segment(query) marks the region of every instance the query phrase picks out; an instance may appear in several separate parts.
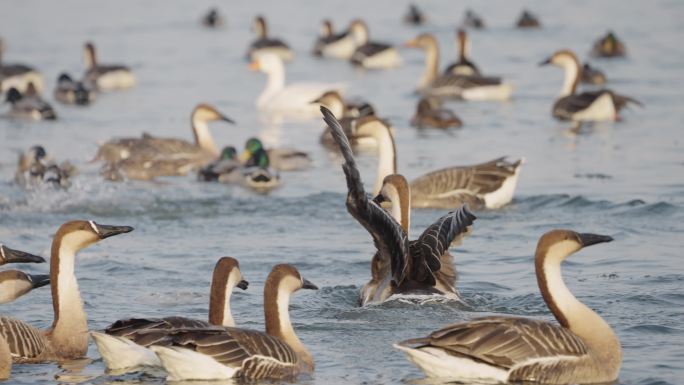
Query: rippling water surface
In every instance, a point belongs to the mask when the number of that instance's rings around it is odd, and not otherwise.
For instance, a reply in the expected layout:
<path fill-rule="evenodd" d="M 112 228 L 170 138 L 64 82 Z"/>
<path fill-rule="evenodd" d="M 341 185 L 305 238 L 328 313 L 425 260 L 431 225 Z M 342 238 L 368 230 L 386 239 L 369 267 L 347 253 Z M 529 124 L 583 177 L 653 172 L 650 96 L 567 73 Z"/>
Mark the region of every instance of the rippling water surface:
<path fill-rule="evenodd" d="M 102 95 L 91 108 L 58 106 L 59 121 L 35 123 L 0 119 L 0 240 L 12 246 L 48 256 L 51 236 L 62 222 L 78 218 L 135 226 L 134 232 L 104 241 L 79 253 L 76 269 L 91 328 L 98 329 L 121 317 L 179 315 L 206 318 L 210 273 L 218 256 L 237 256 L 251 289 L 233 295 L 233 312 L 240 326 L 262 329 L 262 284 L 272 264 L 291 262 L 321 290 L 297 292 L 290 308 L 297 332 L 316 358 L 316 374 L 306 384 L 392 384 L 422 379 L 421 373 L 390 345 L 397 340 L 420 336 L 443 325 L 493 313 L 551 318 L 535 284 L 533 254 L 537 239 L 544 231 L 560 227 L 612 235 L 616 241 L 582 251 L 563 266 L 566 283 L 580 299 L 596 310 L 615 328 L 625 350 L 620 384 L 678 384 L 684 380 L 684 279 L 681 235 L 684 228 L 683 69 L 684 3 L 673 1 L 548 2 L 544 1 L 422 2 L 431 23 L 415 30 L 398 21 L 408 4 L 394 1 L 369 2 L 259 1 L 218 5 L 228 20 L 227 28 L 215 31 L 203 30 L 197 20 L 213 4 L 205 1 L 133 1 L 99 2 L 76 0 L 53 2 L 24 0 L 0 2 L 0 33 L 8 45 L 5 60 L 27 62 L 43 71 L 49 91 L 61 70 L 82 73 L 81 47 L 86 38 L 96 42 L 102 62 L 126 62 L 132 66 L 140 83 L 132 91 Z M 265 76 L 247 71 L 243 55 L 251 36 L 248 26 L 259 11 L 271 21 L 273 34 L 289 41 L 298 57 L 286 70 L 290 80 L 339 81 L 348 84 L 348 94 L 365 97 L 396 125 L 399 170 L 410 178 L 443 166 L 475 163 L 506 155 L 526 157 L 514 202 L 500 211 L 480 212 L 472 236 L 454 250 L 464 303 L 418 305 L 394 302 L 366 308 L 355 307 L 358 288 L 367 280 L 373 247 L 369 235 L 345 212 L 345 182 L 338 161 L 317 143 L 322 121 L 273 123 L 258 116 L 253 103 L 265 82 Z M 112 184 L 99 179 L 96 166 L 88 164 L 99 143 L 112 137 L 143 133 L 190 138 L 189 114 L 196 103 L 209 102 L 239 122 L 236 126 L 212 125 L 217 143 L 241 146 L 248 137 L 259 134 L 267 143 L 292 146 L 311 152 L 316 167 L 308 172 L 282 174 L 283 187 L 264 197 L 233 187 L 196 183 L 192 177 Z M 467 5 L 483 14 L 490 29 L 471 33 L 473 59 L 485 73 L 502 75 L 517 87 L 510 103 L 450 103 L 465 122 L 463 129 L 446 132 L 419 132 L 407 126 L 416 101 L 411 92 L 423 67 L 421 53 L 402 49 L 405 66 L 392 71 L 368 73 L 354 70 L 344 62 L 314 60 L 308 54 L 321 19 L 330 16 L 340 27 L 357 15 L 366 18 L 374 38 L 399 43 L 423 31 L 434 32 L 443 45 L 442 64 L 454 57 L 453 32 Z M 608 74 L 611 88 L 641 100 L 647 107 L 625 111 L 623 122 L 592 125 L 576 133 L 550 117 L 550 107 L 563 79 L 560 68 L 538 68 L 536 64 L 558 48 L 571 48 L 585 58 L 594 39 L 611 27 L 628 44 L 628 59 L 594 62 Z M 82 169 L 69 192 L 24 191 L 11 183 L 18 151 L 40 142 L 58 159 L 69 159 Z M 94 360 L 69 370 L 52 365 L 15 365 L 10 383 L 105 382 L 160 383 L 160 379 L 140 374 L 107 377 L 93 345 L 87 355 Z M 52 322 L 49 290 L 43 289 L 3 307 L 0 311 L 45 328 Z M 538 31 L 518 31 L 511 26 L 524 5 L 539 15 L 545 28 Z M 414 236 L 444 213 L 437 210 L 414 211 L 412 229 Z M 365 153 L 358 161 L 369 186 L 375 173 L 375 156 Z M 48 265 L 21 267 L 31 272 L 46 272 Z"/>

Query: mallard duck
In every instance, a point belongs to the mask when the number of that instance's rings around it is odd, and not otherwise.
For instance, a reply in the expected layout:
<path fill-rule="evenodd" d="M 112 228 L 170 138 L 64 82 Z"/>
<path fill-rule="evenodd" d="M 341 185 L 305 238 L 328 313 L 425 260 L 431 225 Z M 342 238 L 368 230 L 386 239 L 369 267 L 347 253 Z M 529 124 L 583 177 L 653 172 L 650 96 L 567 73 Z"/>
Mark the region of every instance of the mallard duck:
<path fill-rule="evenodd" d="M 485 24 L 482 18 L 471 10 L 467 9 L 462 23 L 463 27 L 477 29 L 485 29 Z"/>
<path fill-rule="evenodd" d="M 289 148 L 273 148 L 266 150 L 261 141 L 257 138 L 251 138 L 246 141 L 244 152 L 239 157 L 240 161 L 246 166 L 272 167 L 276 170 L 281 171 L 295 171 L 309 169 L 312 165 L 312 161 L 308 154 L 305 152 Z M 267 166 L 261 165 L 264 161 L 268 162 Z M 249 164 L 250 160 L 256 164 Z M 261 154 L 266 154 L 266 157 L 261 156 Z"/>
<path fill-rule="evenodd" d="M 94 101 L 96 97 L 95 92 L 88 87 L 83 82 L 74 80 L 66 73 L 61 73 L 58 79 L 54 94 L 55 100 L 65 104 L 87 105 Z"/>
<path fill-rule="evenodd" d="M 595 85 L 602 85 L 606 83 L 607 79 L 603 72 L 598 69 L 593 67 L 588 63 L 584 63 L 581 70 L 581 77 L 580 79 L 582 83 L 590 84 Z"/>
<path fill-rule="evenodd" d="M 540 28 L 541 24 L 536 16 L 527 10 L 523 10 L 516 24 L 517 28 Z"/>
<path fill-rule="evenodd" d="M 443 129 L 452 127 L 456 128 L 462 126 L 462 121 L 450 110 L 443 108 L 439 99 L 433 98 L 422 98 L 418 103 L 416 112 L 411 121 L 412 125 L 419 128 L 430 127 Z"/>
<path fill-rule="evenodd" d="M 57 119 L 57 114 L 51 105 L 46 102 L 40 97 L 32 83 L 28 83 L 27 90 L 23 95 L 15 88 L 10 88 L 6 96 L 6 101 L 11 104 L 11 108 L 9 112 L 9 116 L 15 118 L 37 120 L 53 120 Z"/>
<path fill-rule="evenodd" d="M 350 60 L 353 65 L 369 69 L 384 69 L 393 68 L 401 65 L 402 61 L 398 51 L 392 45 L 384 43 L 371 41 L 369 39 L 369 32 L 367 24 L 360 19 L 352 22 L 351 28 L 354 33 L 356 41 L 356 48 L 351 56 Z"/>
<path fill-rule="evenodd" d="M 613 57 L 621 57 L 625 56 L 627 52 L 624 43 L 618 39 L 616 35 L 612 31 L 608 31 L 604 37 L 598 39 L 595 43 L 592 49 L 591 54 L 596 57 L 612 58 Z"/>

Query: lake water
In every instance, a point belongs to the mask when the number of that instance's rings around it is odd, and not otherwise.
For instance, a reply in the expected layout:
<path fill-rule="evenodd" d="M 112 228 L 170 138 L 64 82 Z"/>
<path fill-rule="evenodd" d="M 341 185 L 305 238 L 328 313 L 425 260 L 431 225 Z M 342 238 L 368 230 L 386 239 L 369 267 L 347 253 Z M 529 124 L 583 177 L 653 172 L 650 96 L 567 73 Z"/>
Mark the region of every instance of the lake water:
<path fill-rule="evenodd" d="M 76 271 L 92 329 L 102 328 L 120 317 L 180 315 L 205 318 L 211 269 L 221 255 L 237 257 L 251 288 L 233 295 L 233 315 L 240 326 L 263 329 L 262 286 L 272 264 L 290 262 L 322 289 L 296 293 L 290 314 L 300 337 L 316 358 L 316 373 L 303 384 L 397 384 L 424 377 L 391 343 L 425 334 L 444 325 L 496 313 L 552 319 L 537 289 L 532 259 L 538 236 L 554 227 L 612 235 L 616 241 L 582 251 L 564 264 L 564 279 L 578 298 L 600 313 L 617 332 L 625 352 L 619 383 L 641 385 L 680 384 L 684 379 L 684 277 L 681 240 L 684 227 L 684 159 L 682 127 L 684 120 L 684 49 L 684 2 L 669 0 L 642 2 L 606 1 L 548 2 L 544 1 L 420 2 L 431 21 L 419 29 L 400 24 L 407 2 L 316 1 L 284 2 L 268 0 L 237 4 L 217 4 L 229 23 L 223 30 L 205 30 L 198 19 L 214 3 L 205 1 L 0 1 L 0 33 L 7 45 L 6 62 L 26 62 L 42 70 L 50 97 L 57 76 L 63 69 L 79 76 L 83 70 L 81 47 L 85 40 L 95 41 L 102 62 L 123 62 L 132 65 L 140 84 L 131 91 L 101 95 L 94 105 L 84 108 L 57 105 L 58 122 L 24 122 L 0 118 L 0 240 L 10 246 L 49 256 L 51 236 L 63 221 L 80 218 L 136 227 L 132 233 L 109 239 L 79 253 Z M 256 13 L 267 15 L 273 34 L 291 43 L 298 58 L 286 68 L 290 80 L 345 82 L 348 94 L 366 98 L 396 126 L 399 170 L 410 179 L 440 167 L 476 163 L 504 155 L 526 158 L 513 203 L 499 211 L 479 212 L 472 236 L 454 250 L 464 303 L 418 305 L 394 302 L 368 308 L 356 308 L 357 291 L 369 277 L 372 240 L 344 209 L 346 188 L 339 162 L 318 144 L 321 120 L 275 124 L 260 117 L 253 105 L 266 80 L 263 74 L 248 72 L 243 54 L 252 38 L 249 28 Z M 217 143 L 241 146 L 249 136 L 259 135 L 270 145 L 288 145 L 310 152 L 316 164 L 312 171 L 282 174 L 283 187 L 263 197 L 237 187 L 197 183 L 193 177 L 160 179 L 159 183 L 107 183 L 97 175 L 97 166 L 88 164 L 99 143 L 113 137 L 148 133 L 192 139 L 188 116 L 199 102 L 210 103 L 239 123 L 233 127 L 217 123 L 211 128 Z M 453 31 L 468 6 L 483 15 L 490 29 L 472 32 L 472 58 L 485 73 L 501 75 L 517 87 L 509 103 L 449 103 L 465 124 L 461 130 L 419 132 L 407 125 L 417 100 L 411 93 L 423 68 L 421 52 L 402 49 L 404 67 L 384 72 L 358 72 L 344 62 L 316 60 L 308 55 L 321 19 L 330 16 L 341 29 L 356 15 L 366 18 L 373 38 L 399 44 L 425 30 L 436 34 L 442 45 L 442 65 L 454 59 Z M 558 49 L 571 48 L 585 59 L 594 40 L 611 28 L 625 41 L 630 55 L 625 59 L 592 61 L 607 73 L 610 88 L 641 100 L 647 107 L 625 110 L 622 122 L 592 125 L 575 133 L 549 116 L 563 77 L 560 68 L 537 68 L 537 63 Z M 18 151 L 40 143 L 57 159 L 69 159 L 82 169 L 72 188 L 65 192 L 20 190 L 12 181 Z M 9 384 L 71 382 L 162 383 L 150 375 L 106 376 L 93 344 L 88 354 L 94 361 L 73 374 L 52 364 L 15 366 Z M 49 289 L 41 289 L 0 310 L 41 328 L 52 323 Z M 545 28 L 522 32 L 511 27 L 524 6 L 538 14 Z M 439 210 L 415 210 L 411 229 L 415 236 L 444 212 Z M 375 177 L 375 155 L 363 153 L 358 160 L 368 187 Z M 47 271 L 47 264 L 19 267 L 34 273 Z"/>

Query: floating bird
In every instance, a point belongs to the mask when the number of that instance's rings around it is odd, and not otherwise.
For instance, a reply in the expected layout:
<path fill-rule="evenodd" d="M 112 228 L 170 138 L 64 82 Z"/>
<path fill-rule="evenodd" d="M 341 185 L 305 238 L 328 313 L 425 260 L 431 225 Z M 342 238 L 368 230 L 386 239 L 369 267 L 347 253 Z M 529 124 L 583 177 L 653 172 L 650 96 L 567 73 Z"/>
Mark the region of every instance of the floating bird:
<path fill-rule="evenodd" d="M 0 94 L 7 92 L 12 88 L 16 88 L 18 91 L 23 93 L 27 91 L 29 84 L 33 84 L 33 86 L 39 94 L 43 92 L 43 79 L 41 74 L 35 69 L 27 65 L 14 63 L 10 64 L 4 63 L 4 40 L 0 37 Z"/>
<path fill-rule="evenodd" d="M 84 77 L 84 83 L 91 85 L 98 90 L 103 91 L 119 90 L 133 87 L 136 83 L 135 77 L 129 67 L 122 65 L 108 65 L 100 64 L 97 59 L 95 47 L 92 42 L 86 42 L 84 46 L 84 55 L 86 70 Z"/>
<path fill-rule="evenodd" d="M 256 34 L 257 38 L 250 46 L 247 53 L 247 58 L 252 61 L 256 60 L 258 56 L 267 53 L 278 56 L 281 60 L 289 62 L 293 60 L 294 54 L 288 45 L 279 39 L 270 38 L 268 35 L 268 29 L 266 21 L 263 16 L 260 15 L 255 18 L 252 29 Z"/>
<path fill-rule="evenodd" d="M 218 28 L 224 26 L 224 19 L 220 14 L 217 8 L 211 8 L 207 13 L 202 19 L 202 23 L 205 27 L 212 28 Z"/>
<path fill-rule="evenodd" d="M 363 21 L 357 19 L 352 21 L 345 32 L 338 34 L 332 34 L 332 24 L 328 21 L 324 21 L 323 32 L 322 36 L 328 34 L 324 41 L 319 39 L 316 45 L 314 52 L 318 56 L 329 58 L 348 60 L 352 57 L 357 47 L 365 40 L 367 40 L 367 29 Z M 317 50 L 320 50 L 318 55 Z"/>
<path fill-rule="evenodd" d="M 591 54 L 596 57 L 612 58 L 615 57 L 622 57 L 626 56 L 626 48 L 623 42 L 619 40 L 615 34 L 611 31 L 608 31 L 606 35 L 596 41 L 592 49 Z"/>
<path fill-rule="evenodd" d="M 88 105 L 95 100 L 96 96 L 95 92 L 88 87 L 82 82 L 73 80 L 67 73 L 61 73 L 58 79 L 54 94 L 54 99 L 64 104 Z"/>
<path fill-rule="evenodd" d="M 540 28 L 541 24 L 537 17 L 533 14 L 527 10 L 523 10 L 523 11 L 515 25 L 519 28 Z"/>
<path fill-rule="evenodd" d="M 586 121 L 610 121 L 619 119 L 618 112 L 630 102 L 641 106 L 641 103 L 631 97 L 623 96 L 606 89 L 590 92 L 576 93 L 577 86 L 581 75 L 581 70 L 579 62 L 575 54 L 569 50 L 559 50 L 539 65 L 552 64 L 563 68 L 565 72 L 565 78 L 559 97 L 554 103 L 552 112 L 553 116 L 561 120 Z"/>
<path fill-rule="evenodd" d="M 200 103 L 192 112 L 191 121 L 195 142 L 191 143 L 183 139 L 167 138 L 160 138 L 145 134 L 140 138 L 125 138 L 113 139 L 101 145 L 93 161 L 104 160 L 103 174 L 107 179 L 118 180 L 124 177 L 130 179 L 149 180 L 159 176 L 175 176 L 184 175 L 213 161 L 219 156 L 219 152 L 208 128 L 208 123 L 214 121 L 234 122 L 210 105 Z"/>
<path fill-rule="evenodd" d="M 15 182 L 22 187 L 29 188 L 44 185 L 60 188 L 68 188 L 71 184 L 71 179 L 76 175 L 77 171 L 76 167 L 66 160 L 59 164 L 50 159 L 43 146 L 37 145 L 30 148 L 27 152 L 20 154 L 15 175 Z"/>
<path fill-rule="evenodd" d="M 575 298 L 564 283 L 561 274 L 561 262 L 567 257 L 585 247 L 599 243 L 613 241 L 610 236 L 577 233 L 569 230 L 553 230 L 543 235 L 538 242 L 535 257 L 535 267 L 538 284 L 544 300 L 560 325 L 534 319 L 505 316 L 494 316 L 478 318 L 471 321 L 447 326 L 423 338 L 410 339 L 393 345 L 400 350 L 429 377 L 447 378 L 452 381 L 471 382 L 567 384 L 585 383 L 611 383 L 617 379 L 622 359 L 620 343 L 612 328 L 595 312 Z"/>
<path fill-rule="evenodd" d="M 369 39 L 369 31 L 366 23 L 361 20 L 355 20 L 350 28 L 354 31 L 356 42 L 356 48 L 351 56 L 350 60 L 353 65 L 369 69 L 387 69 L 400 66 L 402 62 L 398 52 L 392 45 L 384 43 L 371 41 Z"/>
<path fill-rule="evenodd" d="M 22 119 L 39 120 L 54 120 L 57 118 L 57 114 L 50 104 L 46 102 L 40 97 L 32 83 L 29 83 L 26 91 L 23 95 L 15 88 L 10 88 L 6 95 L 6 101 L 11 104 L 11 108 L 9 112 L 9 116 Z"/>
<path fill-rule="evenodd" d="M 446 74 L 473 76 L 482 76 L 478 68 L 469 58 L 470 41 L 465 30 L 461 29 L 458 29 L 457 34 L 457 50 L 459 53 L 458 61 L 447 66 L 446 70 L 443 72 Z M 438 46 L 436 39 L 434 43 Z M 437 65 L 439 65 L 438 60 L 437 61 Z"/>
<path fill-rule="evenodd" d="M 464 19 L 462 23 L 463 27 L 477 29 L 485 29 L 485 24 L 482 18 L 474 12 L 472 10 L 468 9 L 465 14 Z"/>
<path fill-rule="evenodd" d="M 342 90 L 343 84 L 319 83 L 297 83 L 285 85 L 285 74 L 282 60 L 277 55 L 266 53 L 258 56 L 255 61 L 251 62 L 249 66 L 251 70 L 260 71 L 268 75 L 267 85 L 258 98 L 256 103 L 258 108 L 274 114 L 280 114 L 288 116 L 304 118 L 309 117 L 313 117 L 317 115 L 317 106 L 310 103 L 326 91 L 335 90 Z"/>
<path fill-rule="evenodd" d="M 353 148 L 358 146 L 369 147 L 374 147 L 378 144 L 373 140 L 365 140 L 355 134 L 356 127 L 362 117 L 375 115 L 375 110 L 370 104 L 363 102 L 353 104 L 345 101 L 339 93 L 335 91 L 328 91 L 312 102 L 326 107 L 334 114 L 340 123 L 349 141 Z M 319 140 L 321 144 L 331 150 L 338 151 L 338 147 L 331 134 L 330 128 L 326 126 Z"/>
<path fill-rule="evenodd" d="M 84 357 L 88 348 L 88 324 L 74 271 L 75 255 L 78 251 L 105 238 L 132 231 L 132 227 L 100 225 L 92 221 L 69 221 L 60 227 L 53 239 L 51 253 L 50 280 L 54 313 L 54 320 L 50 329 L 40 330 L 19 320 L 0 315 L 0 339 L 4 338 L 11 352 L 13 361 L 25 363 L 38 363 L 50 361 L 62 361 Z"/>
<path fill-rule="evenodd" d="M 312 166 L 312 161 L 309 155 L 305 152 L 289 148 L 273 148 L 266 150 L 261 141 L 257 138 L 251 138 L 246 142 L 244 151 L 239 158 L 241 162 L 247 166 L 255 166 L 266 167 L 270 166 L 279 171 L 296 171 L 308 169 Z M 255 155 L 266 154 L 267 156 L 260 161 Z M 251 164 L 247 163 L 251 158 L 255 164 Z M 264 160 L 268 163 L 265 165 L 261 164 Z"/>
<path fill-rule="evenodd" d="M 603 72 L 596 68 L 589 65 L 589 63 L 584 63 L 581 70 L 581 77 L 580 79 L 582 83 L 597 85 L 602 85 L 606 83 L 607 79 Z"/>
<path fill-rule="evenodd" d="M 366 194 L 352 152 L 351 147 L 339 123 L 331 112 L 324 107 L 320 107 L 325 121 L 328 124 L 345 160 L 343 167 L 346 176 L 348 189 L 347 208 L 349 212 L 372 236 L 377 250 L 372 262 L 372 280 L 361 289 L 359 304 L 383 302 L 393 295 L 407 295 L 411 294 L 438 295 L 453 299 L 459 299 L 455 287 L 456 274 L 453 265 L 453 258 L 448 252 L 448 247 L 468 230 L 475 218 L 464 206 L 459 209 L 442 217 L 432 225 L 416 240 L 409 242 L 408 238 L 410 226 L 410 197 L 409 186 L 404 177 L 396 174 L 385 177 L 380 192 L 374 200 L 370 200 Z M 386 212 L 380 205 L 385 200 L 391 202 L 390 213 Z"/>
<path fill-rule="evenodd" d="M 266 333 L 242 328 L 221 328 L 217 327 L 184 331 L 180 330 L 162 336 L 167 341 L 166 346 L 152 346 L 168 375 L 167 380 L 171 381 L 194 380 L 224 380 L 236 378 L 244 380 L 277 379 L 294 379 L 299 373 L 312 373 L 314 369 L 313 357 L 296 335 L 289 318 L 289 301 L 292 294 L 300 289 L 318 289 L 315 285 L 303 278 L 294 266 L 284 264 L 274 266 L 265 283 L 264 290 L 264 308 L 266 324 Z"/>
<path fill-rule="evenodd" d="M 462 126 L 462 122 L 453 111 L 443 108 L 440 99 L 428 97 L 429 98 L 423 98 L 418 102 L 416 112 L 411 120 L 411 125 L 420 128 L 429 127 L 446 129 L 444 128 L 456 128 Z"/>
<path fill-rule="evenodd" d="M 425 51 L 425 70 L 418 86 L 418 92 L 426 96 L 449 98 L 459 98 L 467 100 L 506 100 L 510 98 L 512 91 L 512 86 L 503 82 L 499 77 L 486 77 L 478 75 L 458 75 L 451 73 L 445 73 L 439 76 L 439 47 L 437 41 L 431 34 L 423 33 L 416 38 L 406 42 L 405 46 L 413 48 L 419 48 Z"/>
<path fill-rule="evenodd" d="M 323 57 L 323 51 L 327 45 L 334 42 L 339 37 L 334 32 L 332 21 L 328 19 L 322 20 L 321 30 L 319 35 L 314 44 L 312 52 L 314 56 Z"/>
<path fill-rule="evenodd" d="M 414 4 L 410 4 L 409 9 L 407 13 L 403 18 L 404 23 L 418 26 L 423 24 L 426 22 L 426 18 L 422 11 Z"/>
<path fill-rule="evenodd" d="M 0 304 L 8 303 L 13 301 L 34 289 L 42 287 L 50 283 L 50 275 L 44 275 L 28 274 L 18 270 L 6 270 L 4 271 L 0 271 L 0 294 Z"/>
<path fill-rule="evenodd" d="M 158 336 L 176 330 L 186 330 L 196 328 L 205 328 L 213 325 L 229 327 L 235 326 L 230 307 L 230 299 L 233 289 L 237 287 L 243 290 L 247 289 L 248 283 L 243 277 L 236 259 L 229 257 L 221 257 L 216 264 L 213 273 L 210 291 L 209 313 L 208 322 L 184 317 L 176 316 L 161 318 L 135 318 L 119 320 L 108 326 L 103 333 L 91 332 L 93 338 L 106 366 L 107 370 L 121 370 L 135 368 L 143 366 L 160 367 L 161 365 L 155 353 L 148 349 L 151 345 L 161 342 Z"/>

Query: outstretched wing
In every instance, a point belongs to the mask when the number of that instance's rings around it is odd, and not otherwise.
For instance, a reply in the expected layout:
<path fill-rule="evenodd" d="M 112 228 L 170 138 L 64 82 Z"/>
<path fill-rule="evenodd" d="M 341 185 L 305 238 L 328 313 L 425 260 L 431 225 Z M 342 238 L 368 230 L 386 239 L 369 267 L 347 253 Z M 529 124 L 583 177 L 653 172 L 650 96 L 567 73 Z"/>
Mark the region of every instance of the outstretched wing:
<path fill-rule="evenodd" d="M 350 214 L 372 235 L 376 247 L 380 253 L 381 258 L 386 258 L 392 261 L 393 271 L 401 264 L 406 267 L 405 261 L 408 257 L 408 238 L 401 226 L 390 214 L 369 199 L 364 190 L 358 169 L 355 162 L 350 144 L 340 124 L 331 112 L 326 107 L 321 107 L 321 111 L 334 139 L 338 145 L 345 160 L 343 167 L 346 176 L 348 189 L 347 208 Z"/>

